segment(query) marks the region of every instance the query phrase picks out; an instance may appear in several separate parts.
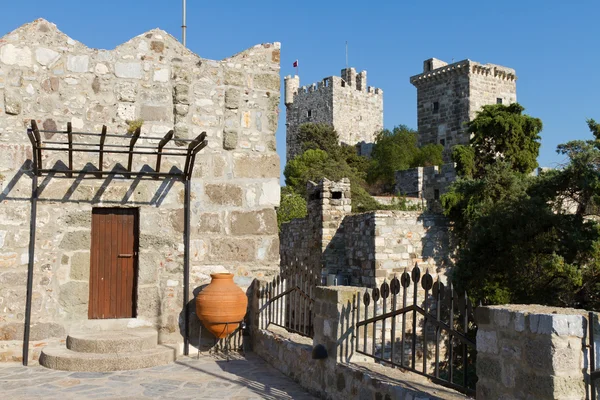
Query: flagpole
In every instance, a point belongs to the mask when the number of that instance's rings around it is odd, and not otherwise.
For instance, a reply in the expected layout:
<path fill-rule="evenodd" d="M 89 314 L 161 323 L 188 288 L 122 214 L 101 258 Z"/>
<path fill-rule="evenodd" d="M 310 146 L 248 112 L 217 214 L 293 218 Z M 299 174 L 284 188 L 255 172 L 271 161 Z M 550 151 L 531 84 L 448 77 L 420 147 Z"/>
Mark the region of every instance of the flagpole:
<path fill-rule="evenodd" d="M 182 43 L 185 48 L 186 46 L 186 27 L 187 29 L 186 22 L 186 0 L 183 0 L 183 5 L 182 26 Z"/>
<path fill-rule="evenodd" d="M 346 41 L 345 52 L 346 50 L 346 69 L 348 69 L 348 41 Z"/>

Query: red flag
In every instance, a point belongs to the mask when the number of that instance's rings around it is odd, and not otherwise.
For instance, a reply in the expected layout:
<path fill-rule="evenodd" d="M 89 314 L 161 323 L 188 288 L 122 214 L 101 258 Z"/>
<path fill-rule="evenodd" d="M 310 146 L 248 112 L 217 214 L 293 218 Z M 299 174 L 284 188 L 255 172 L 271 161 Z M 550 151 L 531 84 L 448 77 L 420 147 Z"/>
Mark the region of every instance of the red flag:
<path fill-rule="evenodd" d="M 294 60 L 293 67 L 296 67 L 297 69 L 298 65 L 298 60 L 296 60 L 295 62 Z"/>

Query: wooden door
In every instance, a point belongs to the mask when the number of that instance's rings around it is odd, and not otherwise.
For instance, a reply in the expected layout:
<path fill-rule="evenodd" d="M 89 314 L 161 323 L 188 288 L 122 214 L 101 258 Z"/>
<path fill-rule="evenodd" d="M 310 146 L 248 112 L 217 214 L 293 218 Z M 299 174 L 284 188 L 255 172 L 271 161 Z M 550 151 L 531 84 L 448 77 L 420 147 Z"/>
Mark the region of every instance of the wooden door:
<path fill-rule="evenodd" d="M 92 232 L 91 236 L 89 301 L 88 318 L 95 319 L 129 318 L 135 317 L 136 307 L 136 282 L 137 254 L 138 210 L 130 208 L 94 208 L 92 214 Z"/>

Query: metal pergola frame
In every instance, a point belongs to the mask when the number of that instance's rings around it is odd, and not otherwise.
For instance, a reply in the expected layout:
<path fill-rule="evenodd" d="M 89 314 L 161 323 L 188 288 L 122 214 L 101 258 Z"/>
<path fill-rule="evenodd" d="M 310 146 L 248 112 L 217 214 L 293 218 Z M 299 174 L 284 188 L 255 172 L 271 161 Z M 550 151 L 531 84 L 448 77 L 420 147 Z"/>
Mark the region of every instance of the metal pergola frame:
<path fill-rule="evenodd" d="M 187 144 L 187 147 L 166 147 L 174 136 L 174 130 L 169 131 L 164 137 L 148 136 L 141 136 L 141 126 L 130 135 L 108 134 L 106 125 L 102 127 L 101 133 L 73 132 L 71 123 L 67 123 L 67 131 L 47 130 L 39 130 L 36 120 L 31 120 L 31 127 L 26 131 L 33 149 L 32 166 L 32 185 L 29 253 L 25 320 L 23 346 L 23 365 L 28 366 L 31 317 L 33 279 L 35 255 L 35 236 L 37 223 L 38 178 L 45 175 L 62 174 L 71 179 L 75 173 L 79 177 L 88 175 L 99 180 L 104 176 L 122 176 L 127 179 L 143 179 L 147 177 L 151 179 L 172 178 L 179 180 L 185 184 L 184 205 L 184 297 L 183 303 L 184 317 L 184 354 L 189 355 L 189 316 L 186 305 L 189 301 L 190 215 L 190 182 L 197 153 L 208 145 L 204 131 L 194 139 L 175 139 L 181 143 Z M 42 155 L 44 151 L 59 152 L 68 152 L 67 168 L 43 168 Z M 98 170 L 85 169 L 75 170 L 73 164 L 73 157 L 74 153 L 98 153 Z M 103 171 L 104 154 L 128 154 L 127 168 L 122 170 Z M 132 171 L 133 155 L 156 155 L 155 171 Z M 184 171 L 160 172 L 163 155 L 168 156 L 185 157 Z M 67 135 L 67 141 L 42 141 L 40 133 Z M 99 143 L 78 143 L 73 140 L 74 136 L 99 137 Z M 127 144 L 105 144 L 106 137 L 123 140 Z M 136 145 L 139 139 L 158 142 L 156 146 Z"/>

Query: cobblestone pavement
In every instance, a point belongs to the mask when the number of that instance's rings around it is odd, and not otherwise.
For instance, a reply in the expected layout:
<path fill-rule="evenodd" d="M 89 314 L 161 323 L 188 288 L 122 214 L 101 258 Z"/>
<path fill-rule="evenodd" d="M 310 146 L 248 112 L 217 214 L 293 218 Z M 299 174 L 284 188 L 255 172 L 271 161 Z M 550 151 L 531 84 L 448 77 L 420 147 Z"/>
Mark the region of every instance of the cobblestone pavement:
<path fill-rule="evenodd" d="M 315 399 L 294 382 L 254 354 L 247 354 L 245 359 L 222 360 L 207 356 L 198 359 L 182 357 L 170 365 L 140 370 L 103 373 L 56 371 L 39 366 L 24 367 L 14 363 L 0 364 L 0 390 L 2 399 L 135 399 L 155 398 L 166 399 L 225 399 L 238 400 L 261 399 L 298 399 L 302 400 Z"/>

